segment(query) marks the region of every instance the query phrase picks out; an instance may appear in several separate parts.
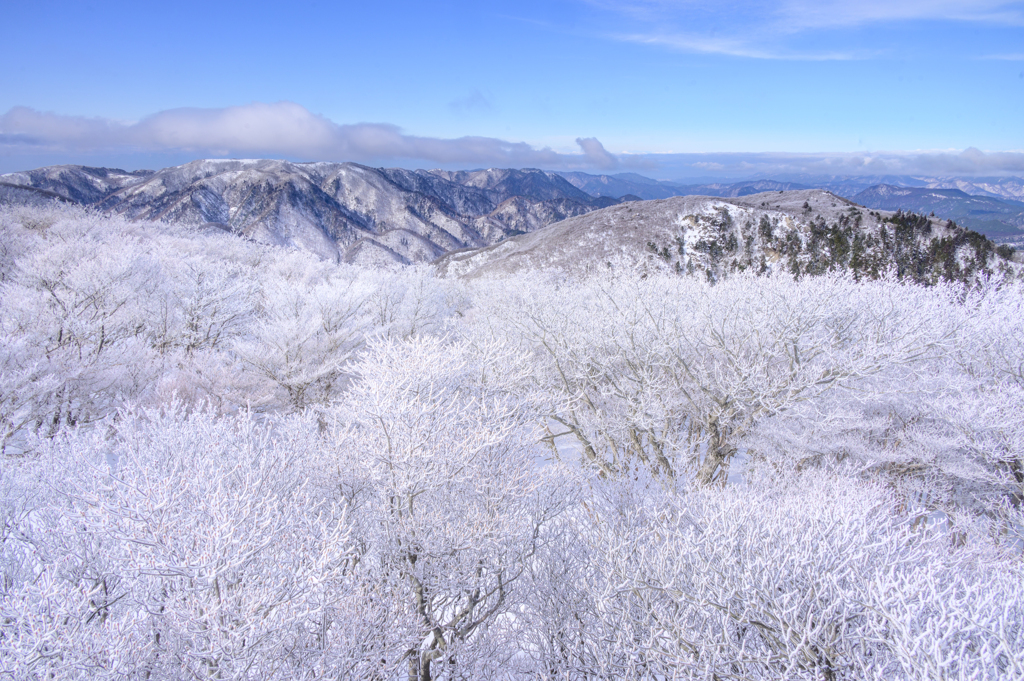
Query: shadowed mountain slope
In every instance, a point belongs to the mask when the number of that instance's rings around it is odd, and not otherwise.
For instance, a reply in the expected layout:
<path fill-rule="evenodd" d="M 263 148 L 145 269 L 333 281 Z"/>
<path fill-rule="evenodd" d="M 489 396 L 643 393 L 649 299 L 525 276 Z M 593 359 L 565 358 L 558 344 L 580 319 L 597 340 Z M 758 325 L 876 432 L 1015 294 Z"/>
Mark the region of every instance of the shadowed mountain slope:
<path fill-rule="evenodd" d="M 39 191 L 136 220 L 158 220 L 187 225 L 214 225 L 261 242 L 307 249 L 325 258 L 375 265 L 429 261 L 452 249 L 481 246 L 616 202 L 612 199 L 591 197 L 555 174 L 537 170 L 489 170 L 458 172 L 371 168 L 353 163 L 295 163 L 273 160 L 203 160 L 154 172 L 66 166 L 58 166 L 0 176 L 0 182 L 13 186 L 4 193 L 7 203 L 28 203 L 46 199 Z"/>
<path fill-rule="evenodd" d="M 925 214 L 933 213 L 945 219 L 951 219 L 962 225 L 993 237 L 1009 237 L 1020 236 L 1024 230 L 1024 203 L 990 196 L 972 196 L 958 189 L 900 187 L 882 184 L 869 188 L 851 197 L 854 201 L 870 208 L 909 211 Z"/>

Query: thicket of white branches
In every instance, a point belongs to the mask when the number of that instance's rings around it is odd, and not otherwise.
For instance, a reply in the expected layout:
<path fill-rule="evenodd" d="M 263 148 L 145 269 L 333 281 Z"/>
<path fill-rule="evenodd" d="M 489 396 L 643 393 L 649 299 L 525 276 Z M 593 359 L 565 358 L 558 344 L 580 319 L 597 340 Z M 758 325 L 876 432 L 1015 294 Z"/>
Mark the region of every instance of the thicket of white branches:
<path fill-rule="evenodd" d="M 14 679 L 811 679 L 1024 678 L 1024 287 L 1003 280 L 972 289 L 860 281 L 838 273 L 805 278 L 736 276 L 717 282 L 624 266 L 582 279 L 541 272 L 474 282 L 437 278 L 429 268 L 371 272 L 218 234 L 110 219 L 76 209 L 0 209 L 0 674 Z"/>

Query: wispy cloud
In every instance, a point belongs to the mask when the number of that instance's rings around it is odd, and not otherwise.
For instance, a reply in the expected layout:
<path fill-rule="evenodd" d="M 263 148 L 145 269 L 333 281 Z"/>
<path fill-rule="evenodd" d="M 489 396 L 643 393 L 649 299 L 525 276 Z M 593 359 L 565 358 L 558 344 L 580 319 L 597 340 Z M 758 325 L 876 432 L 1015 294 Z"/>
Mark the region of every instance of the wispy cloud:
<path fill-rule="evenodd" d="M 6 153 L 25 151 L 112 153 L 190 152 L 196 155 L 266 155 L 307 160 L 351 160 L 379 163 L 409 162 L 514 167 L 577 168 L 611 168 L 619 162 L 595 138 L 577 139 L 582 153 L 562 153 L 521 142 L 475 136 L 448 139 L 410 135 L 393 125 L 382 123 L 338 124 L 289 101 L 209 109 L 186 108 L 163 111 L 133 123 L 46 113 L 19 106 L 0 116 L 0 148 Z"/>
<path fill-rule="evenodd" d="M 737 57 L 770 60 L 805 61 L 846 61 L 866 56 L 862 53 L 837 51 L 819 52 L 797 51 L 774 47 L 763 47 L 739 38 L 706 36 L 678 33 L 667 34 L 659 33 L 650 34 L 624 34 L 614 36 L 620 41 L 660 46 L 680 51 L 704 54 L 717 54 Z"/>
<path fill-rule="evenodd" d="M 1002 0 L 830 0 L 792 0 L 771 4 L 741 0 L 727 0 L 713 4 L 696 0 L 578 0 L 618 19 L 623 25 L 602 34 L 616 40 L 660 46 L 679 51 L 760 59 L 816 61 L 861 59 L 875 56 L 875 51 L 860 49 L 823 50 L 806 47 L 805 39 L 826 31 L 917 21 L 955 22 L 1019 27 L 1024 25 L 1024 2 Z"/>
<path fill-rule="evenodd" d="M 771 4 L 746 0 L 724 0 L 711 4 L 701 0 L 581 0 L 587 4 L 619 13 L 637 20 L 653 23 L 668 20 L 675 22 L 681 19 L 700 22 L 719 19 L 732 19 L 733 24 L 772 21 L 772 29 L 787 28 L 793 30 L 827 27 L 845 27 L 913 20 L 952 21 L 1024 26 L 1024 4 L 1018 0 L 857 0 L 787 0 Z"/>
<path fill-rule="evenodd" d="M 795 30 L 859 26 L 873 24 L 919 20 L 982 23 L 1019 26 L 1024 25 L 1024 6 L 1019 2 L 1008 2 L 1004 0 L 859 0 L 853 3 L 846 0 L 790 0 L 781 4 L 779 8 L 780 24 Z"/>

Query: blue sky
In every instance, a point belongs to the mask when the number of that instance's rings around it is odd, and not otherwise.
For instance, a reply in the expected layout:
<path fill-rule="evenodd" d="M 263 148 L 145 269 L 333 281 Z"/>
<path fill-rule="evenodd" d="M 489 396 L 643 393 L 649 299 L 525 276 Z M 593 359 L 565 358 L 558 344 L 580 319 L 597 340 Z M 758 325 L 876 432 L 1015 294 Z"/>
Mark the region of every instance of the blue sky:
<path fill-rule="evenodd" d="M 631 171 L 662 178 L 781 172 L 1024 174 L 1024 2 L 972 0 L 730 2 L 563 0 L 504 2 L 191 2 L 8 2 L 0 30 L 0 173 L 63 162 L 152 168 L 209 156 L 259 156 L 424 167 L 534 166 L 595 172 Z"/>

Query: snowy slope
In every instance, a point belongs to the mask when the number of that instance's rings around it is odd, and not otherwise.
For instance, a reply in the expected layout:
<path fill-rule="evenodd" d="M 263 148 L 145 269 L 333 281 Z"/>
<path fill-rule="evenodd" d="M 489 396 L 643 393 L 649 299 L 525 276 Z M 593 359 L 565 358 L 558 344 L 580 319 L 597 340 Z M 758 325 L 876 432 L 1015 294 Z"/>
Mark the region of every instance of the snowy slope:
<path fill-rule="evenodd" d="M 33 170 L 0 175 L 0 182 L 47 190 L 60 195 L 76 203 L 87 205 L 95 203 L 119 189 L 141 181 L 154 173 L 146 170 L 130 172 L 119 169 L 95 168 L 73 165 L 58 165 Z"/>
<path fill-rule="evenodd" d="M 76 166 L 58 166 L 0 176 L 0 183 L 53 192 L 72 201 L 137 220 L 156 220 L 198 226 L 210 224 L 264 243 L 301 248 L 325 258 L 374 265 L 430 261 L 451 250 L 484 245 L 616 202 L 589 196 L 555 174 L 537 170 L 496 169 L 458 172 L 371 168 L 353 163 L 293 163 L 275 160 L 202 160 L 154 172 L 136 172 Z M 11 189 L 9 202 L 39 201 L 39 194 Z"/>
<path fill-rule="evenodd" d="M 786 192 L 769 192 L 734 198 L 690 196 L 622 204 L 569 219 L 486 248 L 447 254 L 435 263 L 441 272 L 454 276 L 487 276 L 534 269 L 558 269 L 576 273 L 617 266 L 624 262 L 700 274 L 714 280 L 731 271 L 752 269 L 758 273 L 779 270 L 808 275 L 839 267 L 875 277 L 892 268 L 900 275 L 924 282 L 944 278 L 963 280 L 1004 267 L 1018 268 L 1006 262 L 1007 248 L 997 252 L 995 244 L 978 234 L 948 226 L 946 221 L 866 209 L 822 189 Z"/>

